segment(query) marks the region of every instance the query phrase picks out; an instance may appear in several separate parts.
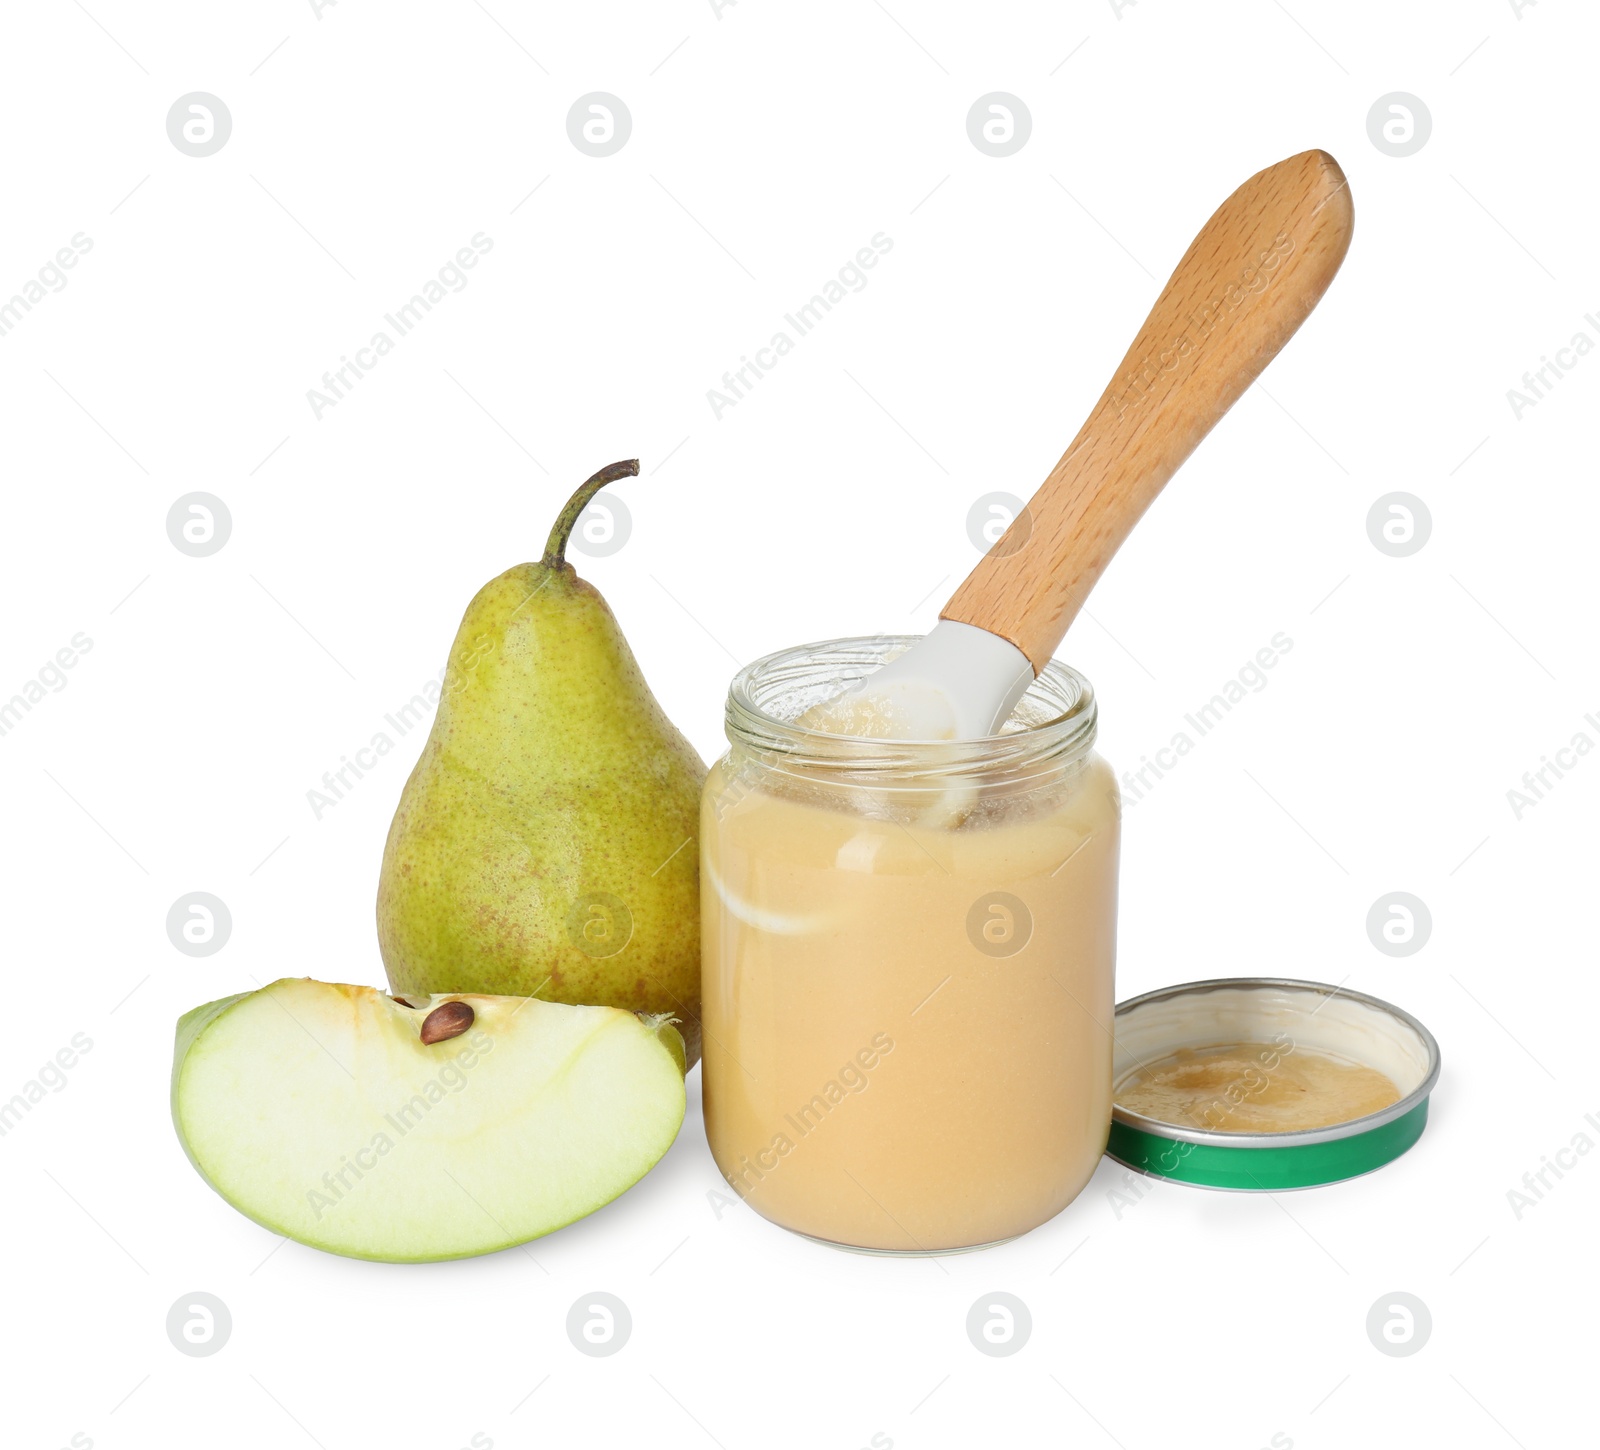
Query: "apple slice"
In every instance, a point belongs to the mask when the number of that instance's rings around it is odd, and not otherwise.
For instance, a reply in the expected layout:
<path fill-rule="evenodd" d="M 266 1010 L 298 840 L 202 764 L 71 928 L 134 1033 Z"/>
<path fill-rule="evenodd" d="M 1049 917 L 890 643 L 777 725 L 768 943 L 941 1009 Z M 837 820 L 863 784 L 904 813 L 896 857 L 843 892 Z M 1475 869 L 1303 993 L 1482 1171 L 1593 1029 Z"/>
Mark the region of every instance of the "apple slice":
<path fill-rule="evenodd" d="M 608 1007 L 572 1006 L 519 997 L 461 994 L 396 999 L 371 988 L 283 978 L 267 987 L 200 1006 L 178 1020 L 171 1104 L 180 1142 L 201 1175 L 227 1201 L 263 1226 L 314 1247 L 353 1257 L 389 1261 L 429 1261 L 487 1253 L 541 1236 L 599 1209 L 637 1181 L 667 1152 L 685 1111 L 684 1043 L 669 1021 Z"/>

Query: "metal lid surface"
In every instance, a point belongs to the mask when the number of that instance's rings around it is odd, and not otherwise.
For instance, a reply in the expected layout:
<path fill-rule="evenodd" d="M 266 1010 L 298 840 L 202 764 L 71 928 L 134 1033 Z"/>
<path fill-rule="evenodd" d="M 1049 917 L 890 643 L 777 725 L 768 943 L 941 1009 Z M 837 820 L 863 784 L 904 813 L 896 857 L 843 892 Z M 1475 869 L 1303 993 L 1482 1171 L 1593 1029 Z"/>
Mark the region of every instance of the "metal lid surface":
<path fill-rule="evenodd" d="M 1429 1098 L 1440 1073 L 1440 1051 L 1434 1036 L 1411 1014 L 1374 996 L 1322 983 L 1284 978 L 1225 978 L 1182 984 L 1142 995 L 1117 1005 L 1114 1081 L 1120 1084 L 1136 1066 L 1182 1050 L 1288 1034 L 1294 1044 L 1374 1067 L 1388 1074 L 1402 1093 L 1398 1101 L 1374 1113 L 1315 1129 L 1277 1133 L 1229 1132 L 1199 1125 L 1168 1123 L 1114 1105 L 1108 1156 L 1141 1173 L 1182 1183 L 1234 1191 L 1277 1191 L 1323 1185 L 1368 1173 L 1402 1155 L 1419 1139 L 1427 1122 Z"/>

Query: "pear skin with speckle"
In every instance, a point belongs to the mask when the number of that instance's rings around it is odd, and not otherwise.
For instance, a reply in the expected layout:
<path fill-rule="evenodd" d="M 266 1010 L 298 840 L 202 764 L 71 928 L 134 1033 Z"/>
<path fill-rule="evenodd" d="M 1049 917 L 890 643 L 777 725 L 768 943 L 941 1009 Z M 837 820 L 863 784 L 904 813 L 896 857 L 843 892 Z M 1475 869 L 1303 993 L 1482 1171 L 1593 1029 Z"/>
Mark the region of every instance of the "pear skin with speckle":
<path fill-rule="evenodd" d="M 395 994 L 487 993 L 664 1014 L 679 1022 L 692 1065 L 700 1052 L 699 802 L 706 769 L 696 752 L 660 709 L 606 601 L 563 558 L 567 536 L 591 496 L 605 483 L 638 470 L 636 463 L 613 465 L 587 482 L 568 502 L 541 562 L 518 565 L 486 584 L 469 604 L 455 639 L 432 731 L 403 792 L 385 845 L 377 901 L 378 943 Z"/>

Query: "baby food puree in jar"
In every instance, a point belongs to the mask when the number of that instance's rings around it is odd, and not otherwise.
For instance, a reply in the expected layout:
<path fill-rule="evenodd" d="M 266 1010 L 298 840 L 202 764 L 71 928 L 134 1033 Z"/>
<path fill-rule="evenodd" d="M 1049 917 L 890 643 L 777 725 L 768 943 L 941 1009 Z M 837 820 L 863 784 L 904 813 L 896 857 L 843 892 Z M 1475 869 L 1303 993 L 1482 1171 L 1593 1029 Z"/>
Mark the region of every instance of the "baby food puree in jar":
<path fill-rule="evenodd" d="M 1109 559 L 1184 460 L 1300 326 L 1330 283 L 1349 245 L 1353 215 L 1346 177 L 1328 153 L 1308 150 L 1253 175 L 1215 211 L 1187 250 L 1072 445 L 951 598 L 925 639 L 835 641 L 770 655 L 736 676 L 726 706 L 730 751 L 708 777 L 701 828 L 704 1097 L 708 1139 L 721 1171 L 740 1196 L 775 1223 L 838 1244 L 889 1252 L 941 1252 L 997 1242 L 1036 1227 L 1067 1205 L 1092 1174 L 1111 1131 L 1118 798 L 1112 771 L 1094 754 L 1095 708 L 1088 682 L 1051 658 Z M 1005 710 L 1030 675 L 1033 681 L 999 734 L 977 739 Z M 849 700 L 850 689 L 904 650 L 907 657 Z"/>
<path fill-rule="evenodd" d="M 980 741 L 916 742 L 848 737 L 809 728 L 827 714 L 815 708 L 910 642 L 878 639 L 808 646 L 762 659 L 736 677 L 728 701 L 729 752 L 708 778 L 702 818 L 704 1090 L 707 1133 L 718 1166 L 739 1197 L 780 1226 L 843 1246 L 913 1253 L 977 1247 L 1022 1234 L 1057 1214 L 1087 1183 L 1105 1146 L 1111 1117 L 1113 980 L 1119 817 L 1114 773 L 1093 751 L 1096 711 L 1088 681 L 1058 663 L 1046 667 L 1001 735 Z"/>

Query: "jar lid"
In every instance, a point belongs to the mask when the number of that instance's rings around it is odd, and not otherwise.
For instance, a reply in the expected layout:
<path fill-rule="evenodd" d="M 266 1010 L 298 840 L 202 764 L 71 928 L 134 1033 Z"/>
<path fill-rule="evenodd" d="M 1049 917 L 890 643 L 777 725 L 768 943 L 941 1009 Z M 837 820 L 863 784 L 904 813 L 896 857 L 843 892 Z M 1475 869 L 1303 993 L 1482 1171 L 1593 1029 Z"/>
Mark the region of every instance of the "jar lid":
<path fill-rule="evenodd" d="M 1215 1189 L 1272 1192 L 1333 1183 L 1373 1171 L 1401 1155 L 1419 1139 L 1427 1121 L 1429 1097 L 1440 1073 L 1440 1051 L 1433 1034 L 1408 1012 L 1366 994 L 1318 982 L 1273 978 L 1227 978 L 1180 984 L 1132 998 L 1116 1007 L 1113 1082 L 1120 1091 L 1143 1069 L 1186 1050 L 1197 1053 L 1238 1044 L 1264 1045 L 1272 1057 L 1292 1062 L 1295 1050 L 1383 1073 L 1400 1092 L 1397 1101 L 1346 1120 L 1286 1131 L 1222 1131 L 1215 1123 L 1230 1116 L 1229 1103 L 1239 1104 L 1264 1091 L 1246 1073 L 1217 1093 L 1218 1113 L 1171 1123 L 1115 1104 L 1107 1152 L 1113 1159 L 1148 1176 Z M 1258 1077 L 1268 1085 L 1277 1065 L 1263 1056 Z M 1239 1112 L 1238 1117 L 1270 1122 L 1271 1112 Z M 1337 1102 L 1328 1099 L 1330 1114 L 1337 1118 Z"/>

